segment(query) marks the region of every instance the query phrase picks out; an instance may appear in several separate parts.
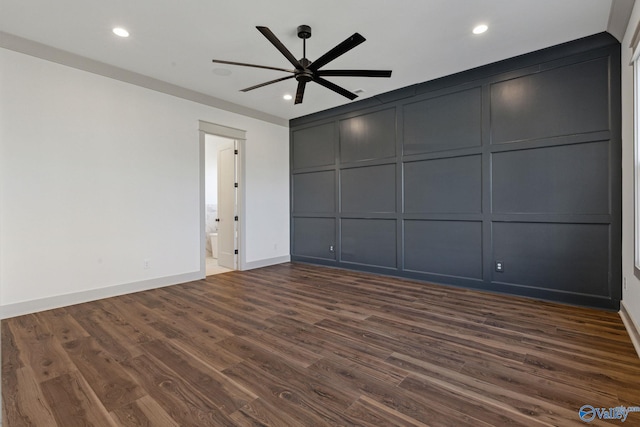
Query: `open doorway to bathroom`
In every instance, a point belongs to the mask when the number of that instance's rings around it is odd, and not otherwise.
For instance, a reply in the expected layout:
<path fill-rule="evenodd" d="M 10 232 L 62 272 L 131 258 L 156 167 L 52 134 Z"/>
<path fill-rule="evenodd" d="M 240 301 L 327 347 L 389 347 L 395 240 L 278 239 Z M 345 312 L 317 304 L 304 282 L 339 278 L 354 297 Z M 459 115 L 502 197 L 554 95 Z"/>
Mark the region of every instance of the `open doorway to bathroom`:
<path fill-rule="evenodd" d="M 206 276 L 226 272 L 237 269 L 237 198 L 235 185 L 236 181 L 236 140 L 214 135 L 205 134 L 205 248 L 206 252 L 205 261 Z"/>

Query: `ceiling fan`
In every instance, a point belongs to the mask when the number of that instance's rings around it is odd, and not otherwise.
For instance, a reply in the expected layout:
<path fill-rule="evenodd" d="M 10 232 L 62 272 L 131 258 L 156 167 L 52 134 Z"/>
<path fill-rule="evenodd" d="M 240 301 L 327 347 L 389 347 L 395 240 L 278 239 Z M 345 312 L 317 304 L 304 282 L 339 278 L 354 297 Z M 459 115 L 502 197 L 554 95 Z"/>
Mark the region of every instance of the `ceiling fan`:
<path fill-rule="evenodd" d="M 295 104 L 302 103 L 306 84 L 311 81 L 315 82 L 331 90 L 352 100 L 358 97 L 357 95 L 323 78 L 332 76 L 349 77 L 390 77 L 393 71 L 375 70 L 320 70 L 320 68 L 367 40 L 361 34 L 355 33 L 351 36 L 327 52 L 315 61 L 311 62 L 306 57 L 306 39 L 311 38 L 311 28 L 307 25 L 302 25 L 297 27 L 297 36 L 303 40 L 303 59 L 297 60 L 293 55 L 275 35 L 269 28 L 262 26 L 255 27 L 286 57 L 295 69 L 289 69 L 213 59 L 213 63 L 218 63 L 267 69 L 287 72 L 293 74 L 243 89 L 240 91 L 245 92 L 292 78 L 296 79 L 298 83 L 295 100 Z"/>

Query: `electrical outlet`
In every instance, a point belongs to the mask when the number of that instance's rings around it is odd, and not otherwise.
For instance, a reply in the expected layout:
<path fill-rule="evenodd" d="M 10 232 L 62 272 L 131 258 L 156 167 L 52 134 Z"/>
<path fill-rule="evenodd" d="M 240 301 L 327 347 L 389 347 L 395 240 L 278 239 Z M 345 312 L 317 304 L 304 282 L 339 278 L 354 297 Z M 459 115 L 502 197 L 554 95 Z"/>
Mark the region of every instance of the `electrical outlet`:
<path fill-rule="evenodd" d="M 504 263 L 501 261 L 496 261 L 495 264 L 495 271 L 498 272 L 504 272 Z"/>
<path fill-rule="evenodd" d="M 623 279 L 623 289 L 626 290 L 627 290 L 627 279 L 625 276 Z"/>
<path fill-rule="evenodd" d="M 146 269 L 144 270 L 150 269 L 150 261 L 149 259 L 145 259 L 143 262 L 143 269 Z"/>
<path fill-rule="evenodd" d="M 334 245 L 330 245 L 329 250 L 332 254 L 334 251 Z"/>

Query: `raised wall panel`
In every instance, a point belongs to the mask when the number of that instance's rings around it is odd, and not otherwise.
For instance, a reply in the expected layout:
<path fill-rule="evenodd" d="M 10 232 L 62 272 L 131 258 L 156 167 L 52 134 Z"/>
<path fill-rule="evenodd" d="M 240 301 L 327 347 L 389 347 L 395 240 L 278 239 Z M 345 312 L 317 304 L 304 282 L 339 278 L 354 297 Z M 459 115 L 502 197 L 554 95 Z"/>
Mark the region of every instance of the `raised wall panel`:
<path fill-rule="evenodd" d="M 592 295 L 605 297 L 609 295 L 609 224 L 513 223 L 493 223 L 494 261 L 503 261 L 504 273 L 493 272 L 493 281 L 537 288 L 560 290 L 571 293 Z"/>
<path fill-rule="evenodd" d="M 481 155 L 429 160 L 405 163 L 403 167 L 404 191 L 404 213 L 481 213 L 482 178 L 481 171 Z"/>
<path fill-rule="evenodd" d="M 336 225 L 335 219 L 331 218 L 293 218 L 293 255 L 331 260 L 335 260 L 335 252 L 330 252 L 330 245 L 335 247 Z"/>
<path fill-rule="evenodd" d="M 603 33 L 351 103 L 291 120 L 292 151 L 300 140 L 298 133 L 323 129 L 333 138 L 327 147 L 335 158 L 323 167 L 314 159 L 325 154 L 311 151 L 292 155 L 292 248 L 296 241 L 305 252 L 320 254 L 336 232 L 336 259 L 299 256 L 300 260 L 462 286 L 616 310 L 621 302 L 622 218 L 620 84 L 620 44 L 613 36 Z M 302 217 L 330 217 L 335 228 L 305 231 L 305 238 L 323 241 L 302 245 L 295 223 Z M 504 264 L 505 272 L 495 272 L 496 259 Z M 310 150 L 317 145 L 298 144 L 298 149 Z M 301 176 L 301 172 L 328 171 L 315 175 Z"/>
<path fill-rule="evenodd" d="M 293 169 L 326 166 L 335 164 L 335 124 L 329 123 L 302 129 L 292 132 L 292 151 Z"/>
<path fill-rule="evenodd" d="M 375 266 L 395 268 L 397 263 L 396 258 L 396 220 L 374 219 L 342 219 L 341 226 L 341 261 L 349 263 L 354 263 Z"/>
<path fill-rule="evenodd" d="M 609 121 L 608 58 L 599 58 L 589 61 L 565 66 L 496 83 L 491 86 L 491 111 L 492 143 L 500 143 L 582 133 L 609 129 Z"/>
<path fill-rule="evenodd" d="M 481 88 L 475 88 L 417 102 L 406 104 L 403 109 L 404 123 L 403 154 L 408 155 L 479 146 L 481 145 Z"/>
<path fill-rule="evenodd" d="M 512 151 L 493 154 L 492 176 L 493 186 L 493 213 L 543 213 L 566 214 L 610 214 L 610 168 L 609 141 L 589 143 Z"/>
<path fill-rule="evenodd" d="M 335 171 L 331 170 L 330 171 L 296 174 L 292 176 L 293 196 L 293 211 L 296 213 L 319 213 L 334 212 L 336 208 L 335 197 Z"/>
<path fill-rule="evenodd" d="M 376 159 L 390 158 L 395 156 L 396 146 L 396 124 L 395 109 L 389 109 L 345 119 L 340 121 L 340 162 L 345 163 Z"/>
<path fill-rule="evenodd" d="M 482 279 L 482 222 L 446 221 L 404 220 L 404 266 L 405 270 L 477 279 Z"/>
<path fill-rule="evenodd" d="M 357 212 L 388 213 L 396 211 L 396 168 L 395 164 L 387 165 L 364 167 L 345 169 L 341 171 L 341 200 L 342 212 Z"/>

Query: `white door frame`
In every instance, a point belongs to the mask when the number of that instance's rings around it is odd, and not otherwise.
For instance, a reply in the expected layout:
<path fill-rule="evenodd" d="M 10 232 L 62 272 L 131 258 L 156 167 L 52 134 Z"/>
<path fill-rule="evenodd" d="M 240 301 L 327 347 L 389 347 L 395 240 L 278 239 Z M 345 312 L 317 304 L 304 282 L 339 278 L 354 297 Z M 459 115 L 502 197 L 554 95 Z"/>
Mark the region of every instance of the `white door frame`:
<path fill-rule="evenodd" d="M 210 134 L 229 139 L 234 139 L 237 143 L 238 155 L 236 165 L 236 174 L 238 183 L 237 196 L 237 210 L 239 219 L 237 224 L 238 270 L 244 270 L 246 263 L 246 254 L 244 248 L 246 248 L 245 221 L 245 163 L 246 131 L 199 120 L 199 161 L 200 195 L 199 211 L 200 223 L 200 274 L 202 278 L 206 277 L 206 238 L 205 234 L 206 230 L 205 199 L 205 135 Z"/>

